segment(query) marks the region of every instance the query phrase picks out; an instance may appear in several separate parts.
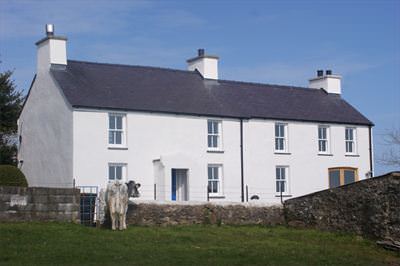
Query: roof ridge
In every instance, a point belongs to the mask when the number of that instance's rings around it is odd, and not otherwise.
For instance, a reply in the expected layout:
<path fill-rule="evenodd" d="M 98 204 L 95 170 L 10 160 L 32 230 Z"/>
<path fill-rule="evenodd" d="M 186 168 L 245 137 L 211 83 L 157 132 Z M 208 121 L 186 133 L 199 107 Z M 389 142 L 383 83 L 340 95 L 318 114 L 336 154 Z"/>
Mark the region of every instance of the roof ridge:
<path fill-rule="evenodd" d="M 260 85 L 265 86 L 278 87 L 286 89 L 300 89 L 310 91 L 320 91 L 306 87 L 299 86 L 285 85 L 276 84 L 266 83 L 257 82 L 247 81 L 229 80 L 222 79 L 217 80 L 220 82 L 233 83 L 245 84 L 254 85 Z"/>
<path fill-rule="evenodd" d="M 116 63 L 111 63 L 93 62 L 89 61 L 73 60 L 68 59 L 69 62 L 73 62 L 87 64 L 106 65 L 111 66 L 122 67 L 141 68 L 147 68 L 164 70 L 176 72 L 182 72 L 190 74 L 196 74 L 196 72 L 194 71 L 185 70 L 169 68 L 165 67 L 148 66 L 138 65 L 132 65 Z"/>

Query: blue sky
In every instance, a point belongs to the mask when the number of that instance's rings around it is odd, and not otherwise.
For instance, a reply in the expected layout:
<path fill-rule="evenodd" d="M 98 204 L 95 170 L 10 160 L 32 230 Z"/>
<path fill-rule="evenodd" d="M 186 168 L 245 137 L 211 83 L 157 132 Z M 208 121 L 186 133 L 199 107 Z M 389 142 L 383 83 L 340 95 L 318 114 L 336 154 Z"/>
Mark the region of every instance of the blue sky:
<path fill-rule="evenodd" d="M 26 91 L 35 73 L 36 55 L 35 42 L 44 36 L 44 24 L 54 22 L 56 34 L 68 36 L 68 59 L 156 66 L 185 69 L 185 60 L 195 55 L 197 48 L 205 48 L 207 52 L 220 56 L 220 77 L 224 79 L 242 80 L 276 84 L 307 86 L 309 78 L 314 77 L 316 69 L 330 69 L 343 76 L 342 85 L 343 97 L 376 124 L 374 131 L 375 151 L 378 156 L 388 148 L 382 144 L 382 135 L 387 130 L 400 127 L 400 1 L 379 0 L 375 1 L 184 1 L 0 1 L 0 72 L 9 69 L 14 70 L 14 79 L 19 89 Z M 376 164 L 376 174 L 395 169 Z"/>

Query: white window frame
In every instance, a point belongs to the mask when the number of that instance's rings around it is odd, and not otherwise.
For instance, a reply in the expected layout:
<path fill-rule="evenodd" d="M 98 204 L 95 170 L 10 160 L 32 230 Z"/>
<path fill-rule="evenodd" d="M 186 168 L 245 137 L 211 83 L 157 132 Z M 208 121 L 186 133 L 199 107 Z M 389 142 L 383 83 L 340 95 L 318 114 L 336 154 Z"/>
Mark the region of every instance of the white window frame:
<path fill-rule="evenodd" d="M 350 127 L 345 127 L 345 137 L 344 135 L 345 141 L 345 154 L 352 155 L 358 154 L 357 153 L 357 132 L 356 127 L 352 127 L 348 126 Z M 349 136 L 351 135 L 349 134 L 347 134 L 348 129 L 349 130 L 352 130 L 352 139 L 346 137 Z M 352 152 L 348 151 L 348 144 L 349 144 L 352 143 Z"/>
<path fill-rule="evenodd" d="M 127 164 L 125 163 L 108 163 L 107 174 L 107 178 L 108 182 L 115 182 L 117 179 L 110 179 L 110 167 L 121 167 L 121 179 L 118 179 L 119 180 L 123 182 L 126 182 L 127 180 Z"/>
<path fill-rule="evenodd" d="M 277 182 L 282 182 L 283 179 L 284 185 L 284 192 L 282 192 L 282 195 L 289 195 L 290 193 L 290 171 L 289 166 L 285 165 L 277 165 L 275 168 L 275 190 L 274 190 L 277 195 L 279 195 L 281 194 L 280 190 L 278 190 Z M 284 169 L 284 173 L 285 173 L 284 179 L 279 178 L 277 174 L 277 169 Z"/>
<path fill-rule="evenodd" d="M 286 123 L 280 122 L 276 122 L 274 125 L 274 149 L 275 153 L 288 153 L 289 149 L 288 148 L 288 124 Z M 283 138 L 283 149 L 277 149 L 277 140 L 282 140 Z M 278 130 L 278 137 L 276 134 L 276 127 L 279 126 L 283 126 L 283 137 L 280 130 Z"/>
<path fill-rule="evenodd" d="M 210 192 L 207 189 L 209 196 L 222 196 L 223 194 L 223 165 L 221 164 L 208 164 L 207 167 L 207 186 L 208 188 L 212 186 L 209 185 L 209 182 L 213 182 L 217 181 L 217 192 Z M 209 169 L 212 168 L 217 168 L 218 170 L 218 179 L 210 179 L 209 173 Z M 211 190 L 212 191 L 212 187 Z"/>
<path fill-rule="evenodd" d="M 211 151 L 222 151 L 223 149 L 223 141 L 222 134 L 223 136 L 222 127 L 222 120 L 210 119 L 208 119 L 207 122 L 207 149 Z M 209 130 L 209 123 L 217 123 L 217 128 L 218 132 L 217 133 L 213 132 L 210 133 Z M 217 141 L 217 147 L 210 147 L 209 144 L 209 138 L 212 137 L 216 137 Z"/>
<path fill-rule="evenodd" d="M 126 142 L 127 131 L 126 114 L 124 113 L 109 113 L 108 115 L 107 128 L 108 129 L 107 132 L 108 132 L 107 137 L 108 146 L 112 148 L 123 148 L 127 147 L 127 140 Z M 110 121 L 111 117 L 121 117 L 122 123 L 122 129 L 113 128 L 110 128 Z M 111 143 L 110 142 L 110 134 L 114 132 L 121 132 L 121 144 Z M 112 138 L 115 140 L 115 137 Z"/>
<path fill-rule="evenodd" d="M 317 140 L 318 152 L 320 154 L 330 154 L 330 126 L 326 125 L 318 125 L 317 136 L 318 142 Z M 321 138 L 319 133 L 321 128 L 324 128 L 326 131 L 326 137 L 325 139 Z M 325 151 L 320 150 L 320 142 L 322 142 L 325 141 L 325 145 L 326 149 Z"/>

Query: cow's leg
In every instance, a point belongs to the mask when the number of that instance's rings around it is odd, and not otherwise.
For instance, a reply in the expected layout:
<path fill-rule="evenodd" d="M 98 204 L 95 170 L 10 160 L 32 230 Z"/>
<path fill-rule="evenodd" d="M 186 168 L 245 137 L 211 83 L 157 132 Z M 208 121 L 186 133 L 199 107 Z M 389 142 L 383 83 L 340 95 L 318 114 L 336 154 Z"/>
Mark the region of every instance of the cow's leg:
<path fill-rule="evenodd" d="M 116 230 L 116 226 L 117 220 L 116 214 L 113 212 L 114 213 L 110 213 L 112 224 L 112 230 Z"/>
<path fill-rule="evenodd" d="M 121 213 L 118 213 L 119 225 L 119 230 L 123 230 L 123 226 L 122 215 Z"/>
<path fill-rule="evenodd" d="M 126 225 L 126 213 L 124 213 L 126 212 L 122 213 L 121 217 L 122 223 L 122 230 L 125 230 L 127 228 Z"/>

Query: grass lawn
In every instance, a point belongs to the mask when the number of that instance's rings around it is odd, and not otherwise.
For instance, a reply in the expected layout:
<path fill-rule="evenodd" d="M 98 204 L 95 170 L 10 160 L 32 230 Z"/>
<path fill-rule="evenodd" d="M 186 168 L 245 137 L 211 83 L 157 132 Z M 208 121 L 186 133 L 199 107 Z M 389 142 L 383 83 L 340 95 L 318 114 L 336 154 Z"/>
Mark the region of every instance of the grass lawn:
<path fill-rule="evenodd" d="M 243 265 L 400 265 L 400 255 L 377 247 L 372 241 L 368 241 L 356 236 L 307 230 L 290 229 L 283 227 L 240 226 L 236 227 L 228 226 L 187 226 L 165 227 L 139 227 L 131 226 L 125 231 L 114 231 L 103 229 L 90 228 L 79 225 L 63 223 L 0 223 L 0 265 L 81 265 L 85 264 L 106 265 Z"/>

